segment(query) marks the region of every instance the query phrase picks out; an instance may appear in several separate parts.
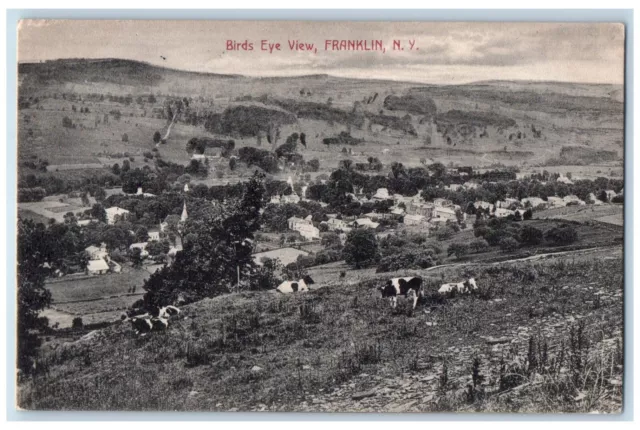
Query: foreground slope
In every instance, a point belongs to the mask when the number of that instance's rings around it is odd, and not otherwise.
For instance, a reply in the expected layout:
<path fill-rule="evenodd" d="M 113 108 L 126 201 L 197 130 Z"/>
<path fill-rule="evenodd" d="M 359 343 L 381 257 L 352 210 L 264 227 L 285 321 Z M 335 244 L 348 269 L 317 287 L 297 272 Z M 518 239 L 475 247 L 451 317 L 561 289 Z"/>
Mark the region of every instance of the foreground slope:
<path fill-rule="evenodd" d="M 393 312 L 374 289 L 389 274 L 351 283 L 328 285 L 307 294 L 284 296 L 265 291 L 225 296 L 188 305 L 167 332 L 137 337 L 125 322 L 88 334 L 78 340 L 51 338 L 39 359 L 40 376 L 21 384 L 19 406 L 28 409 L 86 410 L 186 410 L 353 411 L 446 411 L 615 412 L 621 410 L 623 261 L 618 250 L 595 256 L 556 258 L 538 262 L 495 265 L 466 269 L 462 266 L 426 273 L 429 294 L 412 315 L 405 307 Z M 473 274 L 482 290 L 477 295 L 444 300 L 433 294 L 442 280 L 457 280 Z"/>

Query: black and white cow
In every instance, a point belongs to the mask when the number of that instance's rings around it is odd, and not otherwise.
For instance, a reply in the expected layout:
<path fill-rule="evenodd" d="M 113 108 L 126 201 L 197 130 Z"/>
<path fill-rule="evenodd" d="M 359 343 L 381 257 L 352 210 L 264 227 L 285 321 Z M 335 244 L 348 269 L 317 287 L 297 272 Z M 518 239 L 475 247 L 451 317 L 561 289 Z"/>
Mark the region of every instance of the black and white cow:
<path fill-rule="evenodd" d="M 477 286 L 474 278 L 470 278 L 463 282 L 442 284 L 438 292 L 442 294 L 449 294 L 453 292 L 460 293 L 460 294 L 469 293 L 472 291 L 477 290 Z"/>
<path fill-rule="evenodd" d="M 279 285 L 276 289 L 279 292 L 285 294 L 292 294 L 290 293 L 309 291 L 309 286 L 315 283 L 312 278 L 308 274 L 301 279 L 297 281 L 286 281 Z"/>
<path fill-rule="evenodd" d="M 391 307 L 395 309 L 397 305 L 397 297 L 402 296 L 413 301 L 413 309 L 415 309 L 418 299 L 418 297 L 423 295 L 423 289 L 422 278 L 415 276 L 410 277 L 391 278 L 385 285 L 380 287 L 382 298 L 389 298 L 391 305 Z"/>

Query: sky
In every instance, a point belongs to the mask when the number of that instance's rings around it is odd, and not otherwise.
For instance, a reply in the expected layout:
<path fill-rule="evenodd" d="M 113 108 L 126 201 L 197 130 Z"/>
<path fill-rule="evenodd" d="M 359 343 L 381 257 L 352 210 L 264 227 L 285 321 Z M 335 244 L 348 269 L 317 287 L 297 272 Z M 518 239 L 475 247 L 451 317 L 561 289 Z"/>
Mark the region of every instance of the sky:
<path fill-rule="evenodd" d="M 160 66 L 191 71 L 254 76 L 287 76 L 313 74 L 328 74 L 341 77 L 387 79 L 437 84 L 462 83 L 489 80 L 524 80 L 622 84 L 624 80 L 624 28 L 622 24 L 606 23 L 388 22 L 204 21 L 140 21 L 24 20 L 19 26 L 19 62 L 34 62 L 64 58 L 119 58 L 143 61 Z M 325 40 L 382 40 L 386 51 L 325 51 Z M 291 39 L 314 44 L 318 52 L 291 51 L 288 44 Z M 253 43 L 253 51 L 227 50 L 227 40 Z M 281 51 L 261 51 L 261 40 L 281 44 Z M 405 50 L 392 50 L 393 40 L 400 40 Z M 410 40 L 415 42 L 414 49 L 409 49 Z"/>

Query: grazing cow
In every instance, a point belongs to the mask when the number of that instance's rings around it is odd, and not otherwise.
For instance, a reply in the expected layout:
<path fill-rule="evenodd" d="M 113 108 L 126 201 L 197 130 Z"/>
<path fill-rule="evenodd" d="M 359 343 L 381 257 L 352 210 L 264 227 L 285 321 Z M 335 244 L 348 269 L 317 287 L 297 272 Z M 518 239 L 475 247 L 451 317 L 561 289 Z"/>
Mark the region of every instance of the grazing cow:
<path fill-rule="evenodd" d="M 150 321 L 152 326 L 152 330 L 155 331 L 163 331 L 167 329 L 168 327 L 168 319 L 160 317 L 158 318 L 152 318 Z"/>
<path fill-rule="evenodd" d="M 474 278 L 470 278 L 464 282 L 454 283 L 450 283 L 442 284 L 438 292 L 442 294 L 448 294 L 453 292 L 460 293 L 469 293 L 472 291 L 477 290 L 477 286 Z"/>
<path fill-rule="evenodd" d="M 416 276 L 412 277 L 392 278 L 383 286 L 379 287 L 382 294 L 382 298 L 390 298 L 391 307 L 395 309 L 397 305 L 397 296 L 402 295 L 406 298 L 413 300 L 413 309 L 415 309 L 417 303 L 418 297 L 423 295 L 423 290 L 422 279 Z"/>
<path fill-rule="evenodd" d="M 136 334 L 147 333 L 153 330 L 153 325 L 150 319 L 134 317 L 130 320 L 133 328 L 134 328 Z"/>
<path fill-rule="evenodd" d="M 279 293 L 288 294 L 296 292 L 302 292 L 310 290 L 308 286 L 315 283 L 311 277 L 308 275 L 297 281 L 286 281 L 279 285 L 276 289 Z"/>
<path fill-rule="evenodd" d="M 173 316 L 177 316 L 180 312 L 180 311 L 177 307 L 169 305 L 170 306 L 166 306 L 159 309 L 158 317 L 161 318 L 168 319 Z"/>

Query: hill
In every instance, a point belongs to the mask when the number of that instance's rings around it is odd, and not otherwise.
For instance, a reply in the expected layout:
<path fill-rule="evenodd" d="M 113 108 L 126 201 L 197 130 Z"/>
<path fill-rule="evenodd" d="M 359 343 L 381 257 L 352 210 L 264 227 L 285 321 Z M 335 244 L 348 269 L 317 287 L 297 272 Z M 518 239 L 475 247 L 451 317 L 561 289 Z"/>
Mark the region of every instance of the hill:
<path fill-rule="evenodd" d="M 471 268 L 453 267 L 419 273 L 427 279 L 427 296 L 413 313 L 402 305 L 393 312 L 375 289 L 392 274 L 330 285 L 302 295 L 282 295 L 265 292 L 252 292 L 209 299 L 185 307 L 180 317 L 172 322 L 167 332 L 135 336 L 129 324 L 121 323 L 88 334 L 68 332 L 67 338 L 52 338 L 43 349 L 39 363 L 41 375 L 22 384 L 18 405 L 27 409 L 84 410 L 330 411 L 423 412 L 446 411 L 532 412 L 612 412 L 620 410 L 622 363 L 622 261 L 619 252 L 603 251 L 597 255 L 555 257 L 534 263 L 519 262 Z M 434 293 L 443 279 L 452 280 L 474 275 L 481 293 L 445 299 Z"/>
<path fill-rule="evenodd" d="M 93 60 L 76 59 L 19 64 L 19 161 L 46 160 L 60 171 L 83 167 L 108 167 L 128 157 L 139 157 L 156 147 L 152 138 L 156 131 L 168 138 L 158 149 L 164 159 L 184 164 L 192 157 L 185 149 L 187 142 L 194 137 L 209 136 L 216 139 L 235 140 L 236 147 L 268 145 L 263 138 L 267 134 L 273 149 L 293 133 L 305 133 L 308 143 L 302 151 L 305 159 L 319 159 L 322 172 L 333 170 L 343 156 L 339 145 L 323 145 L 323 140 L 346 132 L 363 142 L 354 156 L 379 158 L 384 163 L 399 161 L 408 166 L 417 166 L 421 158 L 428 157 L 440 162 L 485 167 L 500 163 L 522 167 L 596 162 L 593 156 L 574 156 L 609 151 L 606 158 L 619 165 L 623 152 L 623 103 L 619 102 L 622 87 L 611 85 L 534 82 L 493 81 L 458 85 L 425 85 L 396 81 L 348 79 L 324 75 L 261 78 L 172 70 L 134 61 L 115 59 Z M 168 106 L 182 99 L 189 105 L 173 124 Z M 223 164 L 218 169 L 221 175 L 235 177 Z M 574 147 L 569 157 L 563 157 L 561 147 Z M 19 173 L 39 175 L 37 171 L 25 168 Z M 390 148 L 398 148 L 393 157 L 385 155 Z"/>

